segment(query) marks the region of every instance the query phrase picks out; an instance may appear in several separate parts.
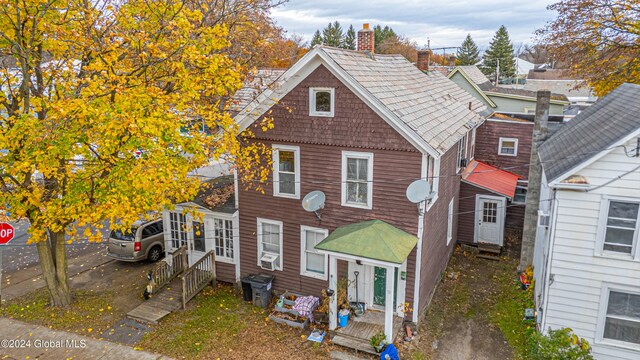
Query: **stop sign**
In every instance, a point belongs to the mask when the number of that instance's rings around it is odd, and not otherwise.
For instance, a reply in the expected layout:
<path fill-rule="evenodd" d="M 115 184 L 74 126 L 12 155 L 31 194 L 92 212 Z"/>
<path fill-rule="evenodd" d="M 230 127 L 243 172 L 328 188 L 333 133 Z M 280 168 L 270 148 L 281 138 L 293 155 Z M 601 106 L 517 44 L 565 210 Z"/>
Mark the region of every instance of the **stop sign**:
<path fill-rule="evenodd" d="M 5 223 L 0 223 L 0 245 L 3 245 L 8 243 L 13 239 L 15 234 L 15 230 L 13 226 L 11 224 Z"/>

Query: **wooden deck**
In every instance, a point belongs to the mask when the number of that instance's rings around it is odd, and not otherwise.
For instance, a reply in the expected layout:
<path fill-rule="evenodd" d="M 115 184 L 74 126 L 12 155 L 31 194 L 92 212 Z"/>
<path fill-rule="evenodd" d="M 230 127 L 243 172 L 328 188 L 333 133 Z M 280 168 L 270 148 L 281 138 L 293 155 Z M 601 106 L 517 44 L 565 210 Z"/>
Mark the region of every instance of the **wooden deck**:
<path fill-rule="evenodd" d="M 335 335 L 332 340 L 333 344 L 356 350 L 356 352 L 362 352 L 377 355 L 374 348 L 370 345 L 369 340 L 372 336 L 381 331 L 384 332 L 384 311 L 367 310 L 360 318 L 354 317 L 350 318 L 347 327 L 343 328 L 339 328 L 335 331 Z M 397 335 L 401 331 L 403 319 L 394 315 L 393 322 L 393 333 Z"/>
<path fill-rule="evenodd" d="M 145 323 L 156 324 L 164 317 L 176 310 L 182 307 L 182 280 L 179 276 L 157 293 L 137 307 L 130 311 L 126 316 L 128 318 Z"/>

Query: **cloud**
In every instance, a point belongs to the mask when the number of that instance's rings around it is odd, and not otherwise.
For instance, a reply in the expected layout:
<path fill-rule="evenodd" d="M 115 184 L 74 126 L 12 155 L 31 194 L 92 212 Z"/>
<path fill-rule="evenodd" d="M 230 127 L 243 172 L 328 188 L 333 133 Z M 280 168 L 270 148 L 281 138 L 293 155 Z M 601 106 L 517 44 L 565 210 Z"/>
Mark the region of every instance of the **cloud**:
<path fill-rule="evenodd" d="M 365 23 L 389 25 L 398 33 L 402 34 L 415 41 L 420 46 L 426 46 L 428 38 L 432 47 L 458 46 L 469 32 L 481 48 L 487 48 L 496 30 L 502 25 L 506 25 L 513 43 L 532 43 L 534 31 L 555 17 L 555 13 L 545 8 L 555 1 L 543 0 L 477 0 L 473 1 L 463 0 L 374 0 L 366 1 L 333 0 L 317 1 L 291 0 L 289 2 L 272 10 L 272 15 L 279 25 L 291 33 L 303 36 L 306 40 L 310 40 L 315 31 L 324 27 L 330 22 L 339 21 L 345 29 L 352 23 L 357 30 Z"/>

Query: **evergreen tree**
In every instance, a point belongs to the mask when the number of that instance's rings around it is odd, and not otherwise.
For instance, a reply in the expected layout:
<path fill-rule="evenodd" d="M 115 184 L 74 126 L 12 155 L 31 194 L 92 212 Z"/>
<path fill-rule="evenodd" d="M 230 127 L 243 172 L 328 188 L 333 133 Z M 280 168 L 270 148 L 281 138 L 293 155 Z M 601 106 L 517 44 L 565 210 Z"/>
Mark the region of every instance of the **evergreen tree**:
<path fill-rule="evenodd" d="M 343 47 L 346 49 L 356 50 L 356 33 L 354 28 L 351 24 L 348 29 L 343 42 Z"/>
<path fill-rule="evenodd" d="M 380 25 L 376 25 L 374 28 L 374 34 L 375 50 L 376 52 L 380 52 L 379 50 L 379 46 L 386 40 L 393 37 L 394 38 L 398 38 L 397 34 L 395 33 L 393 29 L 386 25 L 383 29 Z"/>
<path fill-rule="evenodd" d="M 329 23 L 328 26 L 323 29 L 323 41 L 325 45 L 336 47 L 340 47 L 342 44 L 344 35 L 341 26 L 337 20 L 333 24 Z"/>
<path fill-rule="evenodd" d="M 515 62 L 513 52 L 513 47 L 506 29 L 503 24 L 493 37 L 493 38 L 489 48 L 485 53 L 483 58 L 484 60 L 483 72 L 488 75 L 494 76 L 499 65 L 499 78 L 502 79 L 514 77 L 516 73 Z"/>
<path fill-rule="evenodd" d="M 316 45 L 322 45 L 323 43 L 323 38 L 320 32 L 320 30 L 316 30 L 311 41 L 311 47 L 315 46 Z"/>
<path fill-rule="evenodd" d="M 469 34 L 468 34 L 462 44 L 458 53 L 458 60 L 457 58 L 458 65 L 464 66 L 469 65 L 474 65 L 480 61 L 479 51 L 477 46 Z"/>

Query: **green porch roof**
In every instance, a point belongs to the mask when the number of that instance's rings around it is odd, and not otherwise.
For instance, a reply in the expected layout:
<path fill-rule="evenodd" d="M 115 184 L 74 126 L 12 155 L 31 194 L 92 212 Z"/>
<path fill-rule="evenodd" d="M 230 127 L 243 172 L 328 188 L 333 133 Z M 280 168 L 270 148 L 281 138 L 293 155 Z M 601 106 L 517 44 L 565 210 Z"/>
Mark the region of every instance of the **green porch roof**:
<path fill-rule="evenodd" d="M 315 249 L 382 261 L 391 263 L 402 264 L 407 258 L 412 249 L 417 245 L 417 237 L 395 227 L 381 220 L 371 220 L 343 226 L 342 226 L 333 231 L 330 235 L 315 246 Z"/>

